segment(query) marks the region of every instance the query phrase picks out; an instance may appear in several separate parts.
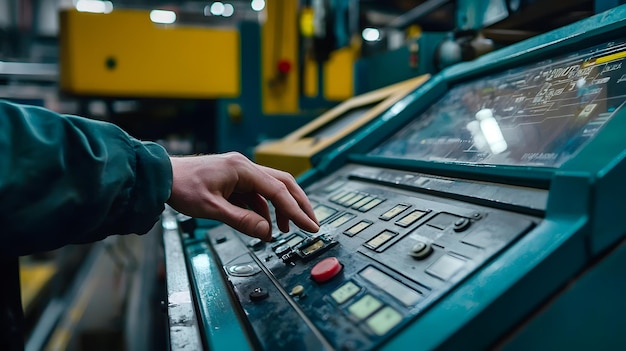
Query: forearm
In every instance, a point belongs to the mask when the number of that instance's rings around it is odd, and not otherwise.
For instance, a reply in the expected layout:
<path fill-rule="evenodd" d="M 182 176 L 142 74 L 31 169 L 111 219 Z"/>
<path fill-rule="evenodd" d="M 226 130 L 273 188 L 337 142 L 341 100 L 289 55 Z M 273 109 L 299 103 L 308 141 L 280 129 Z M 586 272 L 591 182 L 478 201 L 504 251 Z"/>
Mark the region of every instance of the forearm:
<path fill-rule="evenodd" d="M 165 150 L 156 144 L 142 143 L 131 137 L 114 125 L 72 116 L 62 116 L 39 108 L 27 107 L 0 102 L 0 196 L 1 254 L 25 254 L 37 251 L 53 249 L 67 244 L 92 242 L 113 234 L 140 233 L 148 231 L 157 219 L 170 193 L 172 176 L 170 163 Z"/>

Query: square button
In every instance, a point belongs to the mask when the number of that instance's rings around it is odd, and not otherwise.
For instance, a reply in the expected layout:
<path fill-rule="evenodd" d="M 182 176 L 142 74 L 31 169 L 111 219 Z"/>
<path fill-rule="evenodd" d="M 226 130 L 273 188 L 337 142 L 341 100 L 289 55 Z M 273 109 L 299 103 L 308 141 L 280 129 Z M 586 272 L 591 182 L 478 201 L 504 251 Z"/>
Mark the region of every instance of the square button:
<path fill-rule="evenodd" d="M 375 198 L 361 207 L 356 210 L 363 212 L 367 212 L 386 200 L 379 198 Z"/>
<path fill-rule="evenodd" d="M 359 233 L 370 226 L 373 222 L 365 221 L 360 221 L 360 222 L 354 225 L 345 231 L 344 234 L 345 234 L 351 237 Z"/>
<path fill-rule="evenodd" d="M 345 181 L 341 180 L 337 180 L 324 187 L 323 191 L 327 193 L 330 193 L 340 188 L 346 183 Z"/>
<path fill-rule="evenodd" d="M 331 201 L 340 204 L 344 201 L 356 195 L 356 193 L 352 192 L 343 192 L 339 194 L 334 196 L 329 200 Z"/>
<path fill-rule="evenodd" d="M 287 245 L 292 248 L 293 248 L 300 244 L 305 239 L 301 236 L 297 235 L 295 235 L 286 242 L 285 245 Z"/>
<path fill-rule="evenodd" d="M 344 192 L 340 192 L 334 195 L 329 198 L 329 201 L 334 202 L 335 202 L 341 198 L 350 193 L 348 192 L 342 191 Z"/>
<path fill-rule="evenodd" d="M 397 325 L 402 321 L 402 315 L 391 307 L 387 306 L 382 309 L 366 321 L 366 323 L 371 330 L 376 334 L 380 336 L 384 335 Z"/>
<path fill-rule="evenodd" d="M 448 255 L 443 255 L 432 264 L 426 271 L 428 273 L 443 280 L 447 280 L 449 279 L 464 266 L 465 262 L 464 260 Z"/>
<path fill-rule="evenodd" d="M 355 192 L 350 192 L 336 200 L 336 203 L 341 204 L 341 205 L 348 201 L 359 194 Z"/>
<path fill-rule="evenodd" d="M 314 207 L 314 212 L 316 216 L 316 217 L 320 223 L 337 213 L 338 211 L 330 207 L 323 205 L 318 205 Z"/>
<path fill-rule="evenodd" d="M 330 222 L 329 225 L 336 228 L 344 224 L 353 218 L 356 217 L 354 214 L 348 213 L 344 213 Z"/>
<path fill-rule="evenodd" d="M 411 225 L 424 216 L 427 212 L 423 211 L 415 210 L 410 213 L 397 221 L 394 223 L 403 227 L 407 227 Z"/>
<path fill-rule="evenodd" d="M 357 209 L 363 206 L 371 201 L 375 199 L 375 196 L 367 196 L 357 202 L 351 206 L 352 208 Z"/>
<path fill-rule="evenodd" d="M 351 206 L 362 199 L 366 197 L 366 195 L 364 194 L 356 194 L 355 196 L 346 201 L 340 204 L 347 207 L 349 207 Z"/>
<path fill-rule="evenodd" d="M 351 298 L 355 295 L 362 289 L 351 281 L 349 281 L 337 289 L 332 293 L 331 292 L 331 296 L 339 305 L 345 302 Z"/>
<path fill-rule="evenodd" d="M 359 275 L 374 285 L 400 301 L 408 307 L 416 304 L 421 297 L 420 293 L 407 286 L 381 271 L 371 266 L 369 266 L 360 272 Z"/>
<path fill-rule="evenodd" d="M 461 217 L 446 213 L 440 213 L 435 216 L 426 222 L 427 225 L 437 228 L 441 230 L 444 230 L 455 222 L 462 217 Z"/>
<path fill-rule="evenodd" d="M 386 243 L 398 234 L 396 233 L 388 230 L 384 230 L 384 231 L 380 233 L 374 237 L 363 244 L 365 246 L 373 250 L 377 249 Z"/>
<path fill-rule="evenodd" d="M 367 294 L 361 298 L 353 304 L 348 307 L 348 309 L 353 316 L 360 320 L 365 318 L 372 314 L 373 312 L 377 310 L 382 306 L 382 302 L 375 298 L 371 295 Z"/>
<path fill-rule="evenodd" d="M 389 220 L 396 216 L 411 206 L 404 204 L 397 204 L 389 210 L 382 214 L 379 218 L 382 220 L 388 221 Z"/>

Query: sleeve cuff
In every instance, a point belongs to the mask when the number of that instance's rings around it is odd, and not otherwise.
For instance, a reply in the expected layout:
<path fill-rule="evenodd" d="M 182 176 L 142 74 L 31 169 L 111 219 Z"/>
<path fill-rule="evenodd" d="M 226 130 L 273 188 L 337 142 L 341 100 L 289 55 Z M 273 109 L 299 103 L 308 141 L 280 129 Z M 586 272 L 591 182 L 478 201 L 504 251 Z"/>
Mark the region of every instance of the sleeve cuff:
<path fill-rule="evenodd" d="M 136 157 L 136 168 L 135 185 L 131 195 L 131 200 L 128 207 L 129 212 L 126 218 L 132 218 L 136 220 L 128 224 L 127 231 L 140 234 L 145 233 L 150 230 L 165 208 L 164 204 L 170 198 L 173 177 L 172 168 L 169 156 L 164 148 L 158 144 L 151 142 L 143 142 L 133 139 L 133 145 Z"/>

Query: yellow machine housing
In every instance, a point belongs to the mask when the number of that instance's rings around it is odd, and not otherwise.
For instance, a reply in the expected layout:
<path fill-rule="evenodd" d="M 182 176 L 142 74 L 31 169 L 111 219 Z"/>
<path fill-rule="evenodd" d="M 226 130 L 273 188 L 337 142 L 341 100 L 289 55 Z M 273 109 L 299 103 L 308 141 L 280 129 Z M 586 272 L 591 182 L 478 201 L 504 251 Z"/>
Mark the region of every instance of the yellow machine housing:
<path fill-rule="evenodd" d="M 60 37 L 61 57 L 60 61 L 61 89 L 68 93 L 79 95 L 139 97 L 199 98 L 234 97 L 240 93 L 240 37 L 236 28 L 215 28 L 157 24 L 150 21 L 150 12 L 145 10 L 115 10 L 108 14 L 98 14 L 66 10 L 60 13 Z"/>
<path fill-rule="evenodd" d="M 396 102 L 426 81 L 430 75 L 422 75 L 417 77 L 360 95 L 351 98 L 336 106 L 309 123 L 289 134 L 280 140 L 264 143 L 256 147 L 254 152 L 255 161 L 261 164 L 286 171 L 297 177 L 312 167 L 311 158 L 315 155 L 331 146 L 336 142 L 345 137 L 378 116 Z M 351 112 L 369 107 L 365 112 L 359 114 L 348 124 L 333 128 L 333 124 L 344 118 Z"/>

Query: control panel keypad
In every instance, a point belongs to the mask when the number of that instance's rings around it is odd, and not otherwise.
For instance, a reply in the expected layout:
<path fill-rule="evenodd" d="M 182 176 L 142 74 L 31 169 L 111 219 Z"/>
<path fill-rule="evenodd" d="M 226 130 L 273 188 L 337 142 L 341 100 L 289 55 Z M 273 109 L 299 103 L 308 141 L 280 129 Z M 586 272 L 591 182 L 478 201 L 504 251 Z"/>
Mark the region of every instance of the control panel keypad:
<path fill-rule="evenodd" d="M 259 265 L 265 265 L 263 271 L 248 278 L 255 279 L 269 274 L 271 284 L 280 284 L 288 299 L 294 299 L 288 308 L 298 308 L 298 315 L 305 315 L 334 348 L 339 349 L 344 345 L 355 345 L 356 349 L 374 349 L 383 338 L 401 325 L 417 318 L 422 311 L 465 277 L 533 225 L 529 217 L 446 199 L 440 199 L 403 189 L 355 181 L 343 178 L 315 188 L 306 189 L 314 206 L 315 213 L 322 225 L 319 233 L 304 233 L 293 227 L 291 232 L 276 237 L 276 241 L 266 245 L 250 245 L 250 238 L 240 234 L 244 250 L 258 257 Z M 241 277 L 231 273 L 228 277 L 233 280 L 233 287 L 247 297 L 251 287 Z M 244 310 L 259 308 L 276 296 L 276 292 L 267 299 L 255 302 L 241 301 Z M 268 261 L 262 259 L 269 254 L 275 259 Z M 225 235 L 216 229 L 215 237 Z M 293 291 L 293 287 L 301 287 L 296 295 Z M 221 257 L 224 253 L 217 248 L 216 253 Z M 232 254 L 241 255 L 241 247 Z M 267 330 L 264 325 L 258 330 Z"/>

